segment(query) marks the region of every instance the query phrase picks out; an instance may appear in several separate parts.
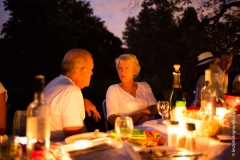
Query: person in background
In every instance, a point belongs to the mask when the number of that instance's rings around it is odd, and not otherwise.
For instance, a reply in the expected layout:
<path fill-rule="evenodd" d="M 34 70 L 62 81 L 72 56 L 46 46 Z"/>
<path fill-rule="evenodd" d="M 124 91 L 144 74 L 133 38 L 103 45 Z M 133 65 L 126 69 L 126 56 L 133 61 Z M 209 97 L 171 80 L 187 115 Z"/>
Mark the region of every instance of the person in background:
<path fill-rule="evenodd" d="M 44 90 L 45 94 L 45 101 L 51 106 L 50 110 L 51 128 L 51 141 L 63 141 L 67 137 L 76 134 L 82 133 L 84 128 L 85 111 L 87 106 L 91 108 L 87 111 L 93 111 L 93 115 L 95 120 L 99 120 L 100 116 L 94 105 L 88 100 L 83 98 L 81 90 L 85 87 L 89 86 L 91 77 L 93 73 L 92 70 L 94 66 L 93 60 L 91 54 L 87 51 L 83 49 L 72 49 L 66 53 L 63 59 L 62 63 L 61 76 L 57 77 L 47 84 Z M 91 109 L 93 107 L 95 109 Z"/>
<path fill-rule="evenodd" d="M 233 87 L 233 92 L 236 93 L 236 92 L 240 93 L 240 74 L 238 74 L 234 79 L 232 83 Z"/>
<path fill-rule="evenodd" d="M 6 107 L 7 95 L 7 91 L 4 87 L 0 81 L 0 135 L 1 135 L 5 134 L 6 130 Z"/>
<path fill-rule="evenodd" d="M 135 55 L 129 54 L 123 54 L 115 60 L 115 64 L 119 78 L 121 82 L 120 83 L 111 85 L 108 89 L 106 95 L 106 103 L 107 117 L 110 124 L 114 124 L 117 117 L 122 116 L 129 116 L 133 119 L 134 125 L 138 125 L 148 120 L 152 120 L 157 113 L 157 102 L 148 83 L 144 82 L 135 82 L 134 80 L 138 75 L 140 71 L 140 66 L 138 61 Z"/>
<path fill-rule="evenodd" d="M 233 56 L 234 55 L 230 52 L 229 52 L 223 51 L 225 52 L 221 52 L 220 63 L 219 61 L 218 68 L 218 73 L 214 73 L 213 75 L 212 82 L 213 86 L 216 90 L 217 97 L 224 100 L 224 94 L 227 93 L 228 83 L 228 76 L 227 71 L 230 67 L 232 62 Z"/>
<path fill-rule="evenodd" d="M 194 100 L 192 104 L 192 106 L 200 106 L 201 96 L 201 90 L 205 85 L 205 70 L 210 68 L 212 76 L 213 74 L 218 72 L 218 64 L 220 60 L 221 59 L 213 57 L 212 53 L 210 52 L 203 52 L 205 53 L 201 53 L 198 57 L 198 63 L 196 67 L 196 71 L 199 78 L 198 79 L 196 87 L 196 92 Z"/>

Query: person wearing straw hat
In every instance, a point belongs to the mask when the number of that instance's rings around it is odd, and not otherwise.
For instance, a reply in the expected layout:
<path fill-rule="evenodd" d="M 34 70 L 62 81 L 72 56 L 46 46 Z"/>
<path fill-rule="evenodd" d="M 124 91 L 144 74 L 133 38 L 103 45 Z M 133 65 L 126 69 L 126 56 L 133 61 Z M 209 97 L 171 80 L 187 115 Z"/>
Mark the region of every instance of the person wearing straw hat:
<path fill-rule="evenodd" d="M 205 83 L 205 70 L 210 68 L 212 76 L 213 76 L 213 74 L 218 72 L 218 64 L 220 60 L 219 58 L 215 58 L 211 52 L 202 52 L 198 57 L 198 63 L 196 67 L 196 71 L 199 78 L 196 87 L 196 92 L 194 100 L 192 104 L 194 106 L 198 106 L 200 105 L 201 95 L 201 89 L 204 87 Z"/>
<path fill-rule="evenodd" d="M 221 57 L 220 56 L 220 61 L 218 65 L 218 72 L 213 74 L 212 80 L 212 84 L 215 89 L 216 89 L 216 93 L 218 98 L 225 99 L 224 96 L 225 93 L 227 93 L 228 85 L 228 76 L 227 71 L 230 67 L 232 62 L 233 54 L 230 52 L 224 51 L 220 53 Z"/>

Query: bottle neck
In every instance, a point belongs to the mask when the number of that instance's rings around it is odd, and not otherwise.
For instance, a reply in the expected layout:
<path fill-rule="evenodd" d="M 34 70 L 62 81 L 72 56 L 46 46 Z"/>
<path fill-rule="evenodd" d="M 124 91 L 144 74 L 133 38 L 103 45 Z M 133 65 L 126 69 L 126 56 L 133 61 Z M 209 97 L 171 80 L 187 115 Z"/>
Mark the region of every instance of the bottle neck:
<path fill-rule="evenodd" d="M 44 100 L 44 92 L 34 92 L 34 101 L 43 102 Z"/>
<path fill-rule="evenodd" d="M 173 88 L 182 88 L 180 78 L 181 73 L 178 73 L 174 72 L 173 75 L 174 82 L 173 83 Z"/>
<path fill-rule="evenodd" d="M 212 82 L 211 84 L 211 81 L 207 80 L 209 81 L 205 81 L 205 86 L 211 86 Z"/>

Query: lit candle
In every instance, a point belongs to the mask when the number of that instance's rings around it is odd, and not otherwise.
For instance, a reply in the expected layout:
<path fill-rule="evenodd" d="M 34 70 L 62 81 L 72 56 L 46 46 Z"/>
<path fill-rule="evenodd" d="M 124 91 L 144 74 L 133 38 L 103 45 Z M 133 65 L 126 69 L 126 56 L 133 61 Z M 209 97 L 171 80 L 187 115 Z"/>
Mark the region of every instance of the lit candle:
<path fill-rule="evenodd" d="M 225 115 L 225 114 L 229 112 L 226 108 L 221 107 L 217 107 L 216 110 L 216 115 L 223 118 Z"/>
<path fill-rule="evenodd" d="M 87 148 L 92 146 L 92 142 L 89 140 L 77 140 L 79 141 L 75 141 L 74 144 L 75 149 L 82 149 Z"/>

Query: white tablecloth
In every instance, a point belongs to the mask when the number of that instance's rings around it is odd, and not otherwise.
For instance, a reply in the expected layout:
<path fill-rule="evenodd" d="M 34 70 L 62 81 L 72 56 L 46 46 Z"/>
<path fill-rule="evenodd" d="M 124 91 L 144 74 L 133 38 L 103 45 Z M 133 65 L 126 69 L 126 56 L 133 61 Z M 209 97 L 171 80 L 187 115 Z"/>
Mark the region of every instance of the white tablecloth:
<path fill-rule="evenodd" d="M 234 156 L 232 156 L 232 148 L 233 150 L 232 144 L 233 144 L 232 142 L 228 142 L 224 143 L 225 142 L 220 142 L 217 140 L 213 138 L 209 138 L 209 146 L 204 148 L 204 151 L 207 155 L 206 160 L 240 160 L 240 141 L 236 141 Z M 155 129 L 163 133 L 163 136 L 167 138 L 167 125 L 163 124 L 161 119 L 157 119 L 159 120 L 155 120 L 147 121 L 141 125 L 136 127 L 139 127 L 137 128 L 150 129 Z"/>

